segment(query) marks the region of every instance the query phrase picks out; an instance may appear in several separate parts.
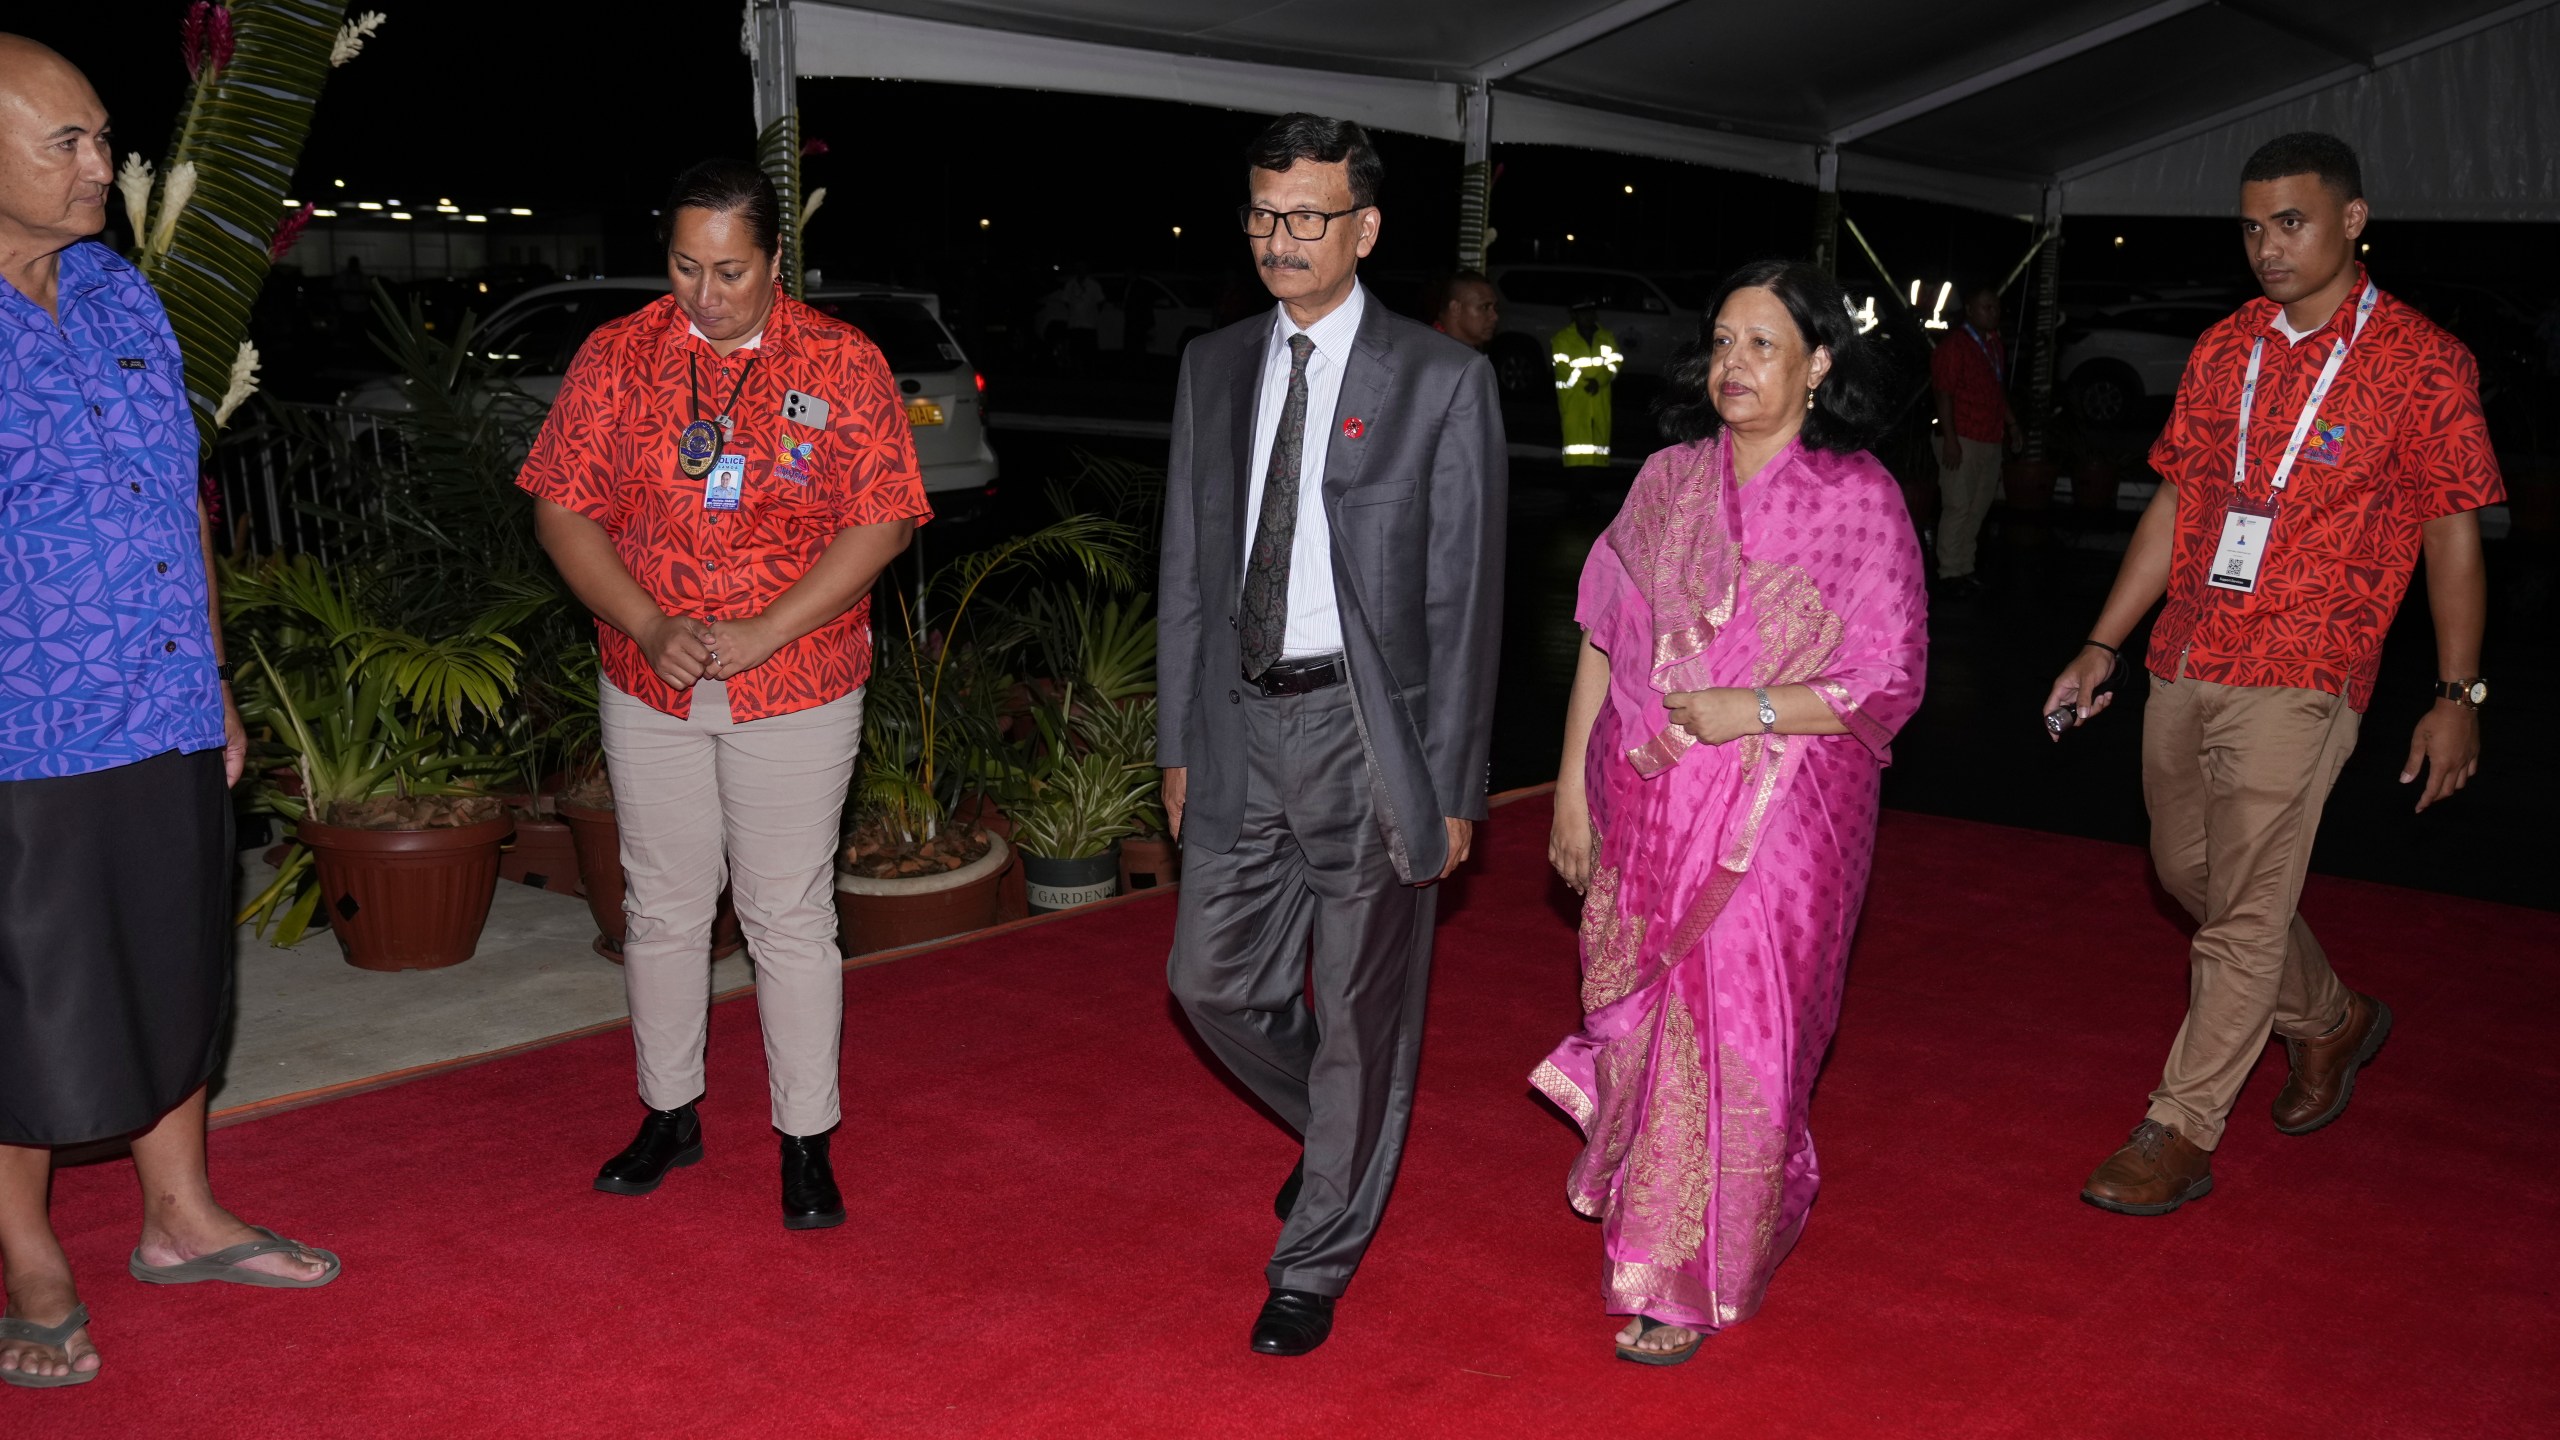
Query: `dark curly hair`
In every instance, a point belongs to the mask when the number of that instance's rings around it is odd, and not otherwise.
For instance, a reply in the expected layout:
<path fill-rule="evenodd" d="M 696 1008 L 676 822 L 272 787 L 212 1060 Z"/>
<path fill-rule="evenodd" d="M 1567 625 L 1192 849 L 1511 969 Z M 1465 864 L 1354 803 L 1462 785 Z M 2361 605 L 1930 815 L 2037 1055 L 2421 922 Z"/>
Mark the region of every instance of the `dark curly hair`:
<path fill-rule="evenodd" d="M 1723 280 L 1703 313 L 1700 337 L 1674 358 L 1657 412 L 1660 427 L 1671 440 L 1684 443 L 1714 436 L 1723 424 L 1714 404 L 1712 328 L 1726 301 L 1739 290 L 1763 287 L 1772 291 L 1786 308 L 1809 349 L 1826 348 L 1831 352 L 1831 368 L 1813 395 L 1814 404 L 1804 419 L 1800 436 L 1807 447 L 1848 454 L 1866 448 L 1890 426 L 1894 417 L 1893 367 L 1887 357 L 1860 333 L 1844 291 L 1831 276 L 1807 262 L 1764 260 L 1745 265 Z"/>

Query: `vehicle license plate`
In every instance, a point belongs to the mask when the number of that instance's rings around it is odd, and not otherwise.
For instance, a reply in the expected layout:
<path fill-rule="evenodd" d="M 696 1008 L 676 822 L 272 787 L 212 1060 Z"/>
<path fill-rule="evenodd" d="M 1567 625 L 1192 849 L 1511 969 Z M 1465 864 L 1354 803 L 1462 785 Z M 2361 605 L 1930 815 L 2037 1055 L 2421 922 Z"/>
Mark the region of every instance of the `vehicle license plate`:
<path fill-rule="evenodd" d="M 944 425 L 945 419 L 943 407 L 937 402 L 920 399 L 909 399 L 905 404 L 907 418 L 911 426 L 918 428 Z"/>

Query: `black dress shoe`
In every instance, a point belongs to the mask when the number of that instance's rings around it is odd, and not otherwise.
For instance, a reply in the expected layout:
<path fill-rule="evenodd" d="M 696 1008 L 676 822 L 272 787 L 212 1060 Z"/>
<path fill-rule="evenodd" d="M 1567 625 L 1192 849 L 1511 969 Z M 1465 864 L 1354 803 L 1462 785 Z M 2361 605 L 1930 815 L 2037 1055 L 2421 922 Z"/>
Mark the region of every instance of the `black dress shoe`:
<path fill-rule="evenodd" d="M 1320 1346 L 1329 1335 L 1333 1321 L 1336 1298 L 1307 1292 L 1275 1288 L 1271 1291 L 1252 1329 L 1251 1348 L 1256 1353 L 1279 1356 L 1305 1355 Z"/>
<path fill-rule="evenodd" d="M 785 1228 L 795 1230 L 827 1228 L 842 1225 L 847 1217 L 831 1168 L 827 1134 L 803 1137 L 781 1136 L 781 1201 Z"/>
<path fill-rule="evenodd" d="M 1294 1167 L 1275 1196 L 1274 1207 L 1277 1217 L 1284 1223 L 1290 1219 L 1302 1189 L 1304 1178 L 1304 1154 Z"/>
<path fill-rule="evenodd" d="M 701 1129 L 695 1105 L 691 1102 L 672 1111 L 650 1110 L 631 1144 L 601 1167 L 593 1188 L 609 1193 L 637 1196 L 646 1195 L 658 1187 L 668 1169 L 693 1165 L 703 1157 Z"/>

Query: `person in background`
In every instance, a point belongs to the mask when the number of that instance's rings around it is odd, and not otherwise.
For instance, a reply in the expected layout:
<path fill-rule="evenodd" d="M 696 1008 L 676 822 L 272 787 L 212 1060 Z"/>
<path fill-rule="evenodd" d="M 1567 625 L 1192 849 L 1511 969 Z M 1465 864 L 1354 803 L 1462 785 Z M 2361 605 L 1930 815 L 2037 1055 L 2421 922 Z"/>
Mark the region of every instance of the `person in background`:
<path fill-rule="evenodd" d="M 1068 362 L 1076 368 L 1090 367 L 1098 353 L 1101 312 L 1106 299 L 1102 285 L 1079 264 L 1071 270 L 1061 290 Z"/>
<path fill-rule="evenodd" d="M 242 773 L 247 739 L 229 693 L 211 574 L 212 537 L 198 493 L 198 439 L 177 344 L 159 298 L 133 265 L 101 242 L 115 170 L 107 114 L 82 72 L 41 43 L 0 33 L 0 436 L 0 625 L 0 775 L 0 1226 L 0 1270 L 8 1300 L 0 1324 L 0 1382 L 31 1389 L 92 1382 L 102 1364 L 48 1205 L 55 1147 L 127 1137 L 141 1189 L 141 1230 L 128 1270 L 145 1283 L 225 1282 L 269 1288 L 317 1288 L 339 1276 L 338 1257 L 241 1222 L 215 1201 L 206 1167 L 207 1088 L 233 999 L 234 828 L 227 789 Z M 29 1414 L 24 1434 L 51 1428 Z"/>
<path fill-rule="evenodd" d="M 1568 467 L 1605 467 L 1611 459 L 1612 387 L 1623 360 L 1613 333 L 1600 324 L 1598 301 L 1586 298 L 1573 304 L 1570 324 L 1550 338 L 1562 429 L 1562 464 Z"/>
<path fill-rule="evenodd" d="M 1927 640 L 1923 561 L 1896 481 L 1863 446 L 1891 421 L 1895 388 L 1831 278 L 1808 264 L 1766 261 L 1736 271 L 1710 304 L 1709 342 L 1676 365 L 1663 427 L 1683 443 L 1651 456 L 1584 568 L 1576 617 L 1584 632 L 1555 794 L 1550 860 L 1585 900 L 1581 923 L 1582 1025 L 1529 1078 L 1582 1128 L 1588 1144 L 1566 1178 L 1569 1203 L 1602 1224 L 1605 1310 L 1633 1317 L 1614 1337 L 1619 1357 L 1651 1366 L 1684 1362 L 1709 1334 L 1750 1316 L 1802 1228 L 1821 1179 L 1807 1123 L 1813 1086 L 1839 1015 L 1847 957 L 1865 893 L 1890 742 L 1923 697 Z"/>
<path fill-rule="evenodd" d="M 2238 192 L 2239 237 L 2263 294 L 2205 333 L 2190 355 L 2169 422 L 2148 457 L 2163 483 L 2143 515 L 2089 639 L 2056 679 L 2042 708 L 2056 736 L 2108 708 L 2122 645 L 2157 600 L 2167 599 L 2150 635 L 2142 767 L 2159 883 L 2199 923 L 2189 948 L 2189 1008 L 2142 1121 L 2082 1187 L 2087 1203 L 2125 1215 L 2162 1215 L 2208 1193 L 2229 1113 L 2272 1032 L 2285 1040 L 2290 1072 L 2271 1113 L 2279 1134 L 2304 1135 L 2337 1120 L 2395 1022 L 2387 1005 L 2343 986 L 2297 908 L 2325 801 L 2357 739 L 2392 618 L 2423 555 L 2439 677 L 2401 768 L 2421 811 L 2459 791 L 2477 769 L 2487 588 L 2477 511 L 2505 497 L 2468 350 L 2405 303 L 2381 291 L 2355 256 L 2369 217 L 2355 151 L 2331 135 L 2298 132 L 2267 142 L 2243 166 Z"/>
<path fill-rule="evenodd" d="M 1490 279 L 1478 270 L 1466 269 L 1454 273 L 1436 286 L 1432 307 L 1434 328 L 1479 352 L 1487 351 L 1499 326 L 1498 294 Z"/>
<path fill-rule="evenodd" d="M 1936 546 L 1941 594 L 1967 599 L 1980 591 L 1975 572 L 1978 537 L 2002 483 L 2003 443 L 2018 444 L 2019 428 L 2007 398 L 2008 352 L 2000 329 L 2001 305 L 1998 291 L 1985 284 L 1967 290 L 1963 321 L 1939 340 L 1929 363 L 1938 424 L 1941 504 Z"/>
<path fill-rule="evenodd" d="M 710 938 L 719 895 L 728 886 L 755 964 L 785 1229 L 829 1228 L 846 1218 L 828 1147 L 838 1119 L 843 987 L 832 878 L 871 662 L 868 590 L 929 513 L 897 383 L 879 350 L 856 330 L 780 293 L 777 192 L 759 168 L 719 158 L 683 172 L 662 208 L 670 295 L 600 328 L 581 346 L 517 482 L 534 496 L 538 536 L 576 596 L 596 615 L 602 662 L 599 715 L 626 876 L 624 968 L 644 1116 L 633 1142 L 603 1165 L 593 1185 L 606 1193 L 641 1196 L 702 1155 Z"/>
<path fill-rule="evenodd" d="M 1273 1204 L 1282 1222 L 1249 1345 L 1259 1354 L 1300 1356 L 1321 1345 L 1388 1204 L 1412 1111 L 1432 953 L 1436 890 L 1467 859 L 1485 795 L 1501 618 L 1508 457 L 1490 361 L 1377 303 L 1355 276 L 1379 236 L 1382 162 L 1356 123 L 1294 113 L 1274 121 L 1250 147 L 1241 228 L 1274 305 L 1261 316 L 1197 339 L 1182 356 L 1164 508 L 1159 630 L 1159 752 L 1168 817 L 1185 852 L 1168 984 L 1208 1049 L 1304 1142 Z"/>

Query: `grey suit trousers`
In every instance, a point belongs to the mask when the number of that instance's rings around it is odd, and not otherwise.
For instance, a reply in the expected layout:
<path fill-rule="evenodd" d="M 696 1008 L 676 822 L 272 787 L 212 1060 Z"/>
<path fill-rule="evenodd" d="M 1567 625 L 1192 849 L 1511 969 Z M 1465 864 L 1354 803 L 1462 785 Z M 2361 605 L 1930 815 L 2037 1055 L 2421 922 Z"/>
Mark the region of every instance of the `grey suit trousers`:
<path fill-rule="evenodd" d="M 1401 884 L 1388 853 L 1347 684 L 1304 695 L 1272 698 L 1244 686 L 1247 779 L 1241 835 L 1227 853 L 1187 846 L 1168 982 L 1201 1037 L 1237 1077 L 1304 1138 L 1304 1186 L 1267 1271 L 1270 1286 L 1338 1297 L 1344 1291 L 1379 1224 L 1398 1168 L 1412 1105 L 1423 1026 L 1437 890 Z"/>

